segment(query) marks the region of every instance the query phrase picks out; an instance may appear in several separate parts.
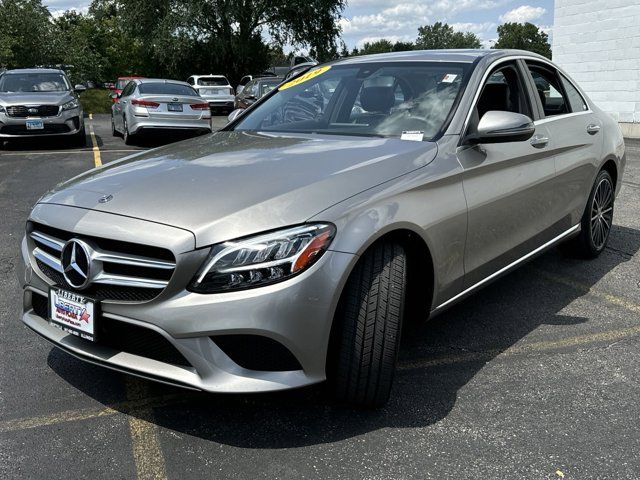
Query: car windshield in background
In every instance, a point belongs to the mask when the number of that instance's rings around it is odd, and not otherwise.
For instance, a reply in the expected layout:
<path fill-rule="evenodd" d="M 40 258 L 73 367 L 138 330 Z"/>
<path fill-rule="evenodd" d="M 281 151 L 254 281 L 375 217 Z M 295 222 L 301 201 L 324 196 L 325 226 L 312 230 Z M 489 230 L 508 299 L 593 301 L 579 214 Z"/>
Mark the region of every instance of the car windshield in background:
<path fill-rule="evenodd" d="M 229 84 L 228 80 L 226 78 L 204 77 L 203 78 L 199 78 L 197 82 L 199 86 L 228 86 Z"/>
<path fill-rule="evenodd" d="M 274 89 L 280 84 L 282 80 L 280 79 L 276 79 L 278 80 L 268 81 L 264 81 L 260 83 L 260 95 L 261 97 L 272 91 Z"/>
<path fill-rule="evenodd" d="M 151 82 L 139 83 L 139 92 L 142 94 L 176 95 L 193 96 L 199 96 L 197 92 L 191 87 L 187 85 L 158 82 L 153 83 Z"/>
<path fill-rule="evenodd" d="M 70 86 L 63 75 L 58 73 L 11 73 L 0 76 L 0 92 L 47 92 L 66 91 L 70 90 Z"/>
<path fill-rule="evenodd" d="M 430 139 L 437 135 L 447 119 L 471 69 L 470 64 L 453 62 L 396 62 L 327 66 L 314 68 L 303 75 L 281 85 L 277 92 L 242 118 L 234 130 L 319 133 L 347 135 L 380 136 L 399 136 L 406 131 L 422 131 L 424 139 Z"/>

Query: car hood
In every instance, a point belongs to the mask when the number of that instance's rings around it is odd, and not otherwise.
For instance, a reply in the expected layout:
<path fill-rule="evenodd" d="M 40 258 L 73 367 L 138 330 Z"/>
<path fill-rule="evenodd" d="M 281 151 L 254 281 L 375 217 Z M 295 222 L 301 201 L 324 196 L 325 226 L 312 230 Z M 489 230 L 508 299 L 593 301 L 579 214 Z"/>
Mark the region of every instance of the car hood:
<path fill-rule="evenodd" d="M 67 91 L 62 92 L 52 92 L 48 93 L 40 92 L 0 92 L 0 102 L 4 105 L 11 105 L 50 104 L 59 105 L 72 99 L 73 95 Z"/>
<path fill-rule="evenodd" d="M 219 132 L 213 134 L 144 152 L 90 171 L 60 185 L 43 197 L 40 202 L 67 205 L 133 217 L 187 229 L 195 234 L 198 247 L 258 232 L 303 222 L 325 209 L 353 195 L 426 165 L 436 156 L 436 143 L 407 141 L 393 138 L 268 134 L 249 132 Z"/>

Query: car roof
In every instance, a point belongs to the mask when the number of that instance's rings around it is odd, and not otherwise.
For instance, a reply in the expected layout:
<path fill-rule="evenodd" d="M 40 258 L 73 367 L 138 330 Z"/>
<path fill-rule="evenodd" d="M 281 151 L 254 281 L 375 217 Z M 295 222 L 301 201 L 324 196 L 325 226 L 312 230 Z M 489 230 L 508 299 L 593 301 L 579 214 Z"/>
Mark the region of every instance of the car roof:
<path fill-rule="evenodd" d="M 191 75 L 191 77 L 196 78 L 206 77 L 213 78 L 222 78 L 226 79 L 226 77 L 225 75 L 217 74 L 201 74 L 199 75 Z"/>
<path fill-rule="evenodd" d="M 65 73 L 62 69 L 42 68 L 25 68 L 21 69 L 12 69 L 2 72 L 3 74 L 24 73 L 60 73 L 64 74 Z"/>
<path fill-rule="evenodd" d="M 534 58 L 542 58 L 534 53 L 521 50 L 499 49 L 443 49 L 441 50 L 417 50 L 376 54 L 352 57 L 347 57 L 330 63 L 334 65 L 343 65 L 374 62 L 431 61 L 472 63 L 478 59 L 484 57 L 498 57 L 515 55 L 518 56 L 526 56 Z"/>

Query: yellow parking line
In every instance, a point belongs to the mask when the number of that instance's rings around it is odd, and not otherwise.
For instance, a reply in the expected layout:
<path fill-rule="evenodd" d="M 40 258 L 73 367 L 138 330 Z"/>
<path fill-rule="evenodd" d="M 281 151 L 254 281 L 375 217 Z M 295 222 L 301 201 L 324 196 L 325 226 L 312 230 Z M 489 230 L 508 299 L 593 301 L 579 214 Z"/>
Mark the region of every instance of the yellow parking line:
<path fill-rule="evenodd" d="M 129 425 L 132 442 L 132 447 L 138 480 L 162 480 L 167 478 L 164 458 L 159 439 L 152 408 L 148 406 L 136 411 L 135 415 L 129 415 Z M 148 394 L 148 386 L 146 382 L 134 377 L 126 377 L 126 383 L 127 399 L 132 400 L 145 398 Z"/>
<path fill-rule="evenodd" d="M 86 420 L 100 417 L 113 415 L 119 413 L 136 412 L 141 409 L 174 405 L 189 398 L 184 392 L 180 394 L 176 394 L 125 401 L 103 407 L 72 410 L 65 411 L 48 415 L 0 421 L 0 434 L 14 431 L 18 431 L 36 428 L 68 422 Z"/>
<path fill-rule="evenodd" d="M 93 123 L 91 122 L 89 125 L 91 141 L 92 141 L 94 158 L 94 164 L 96 168 L 102 166 L 101 155 L 99 147 L 96 138 Z M 89 114 L 89 119 L 92 121 L 93 117 L 92 114 Z"/>
<path fill-rule="evenodd" d="M 398 366 L 398 370 L 406 370 L 421 369 L 431 367 L 484 360 L 498 356 L 504 357 L 508 357 L 540 352 L 551 351 L 563 348 L 606 342 L 615 342 L 635 335 L 640 334 L 640 325 L 632 327 L 570 337 L 558 340 L 543 341 L 513 346 L 504 350 L 498 349 L 490 349 L 481 351 L 443 357 L 435 359 L 421 360 L 403 363 Z"/>
<path fill-rule="evenodd" d="M 586 285 L 567 277 L 561 276 L 544 270 L 536 269 L 534 270 L 544 278 L 553 282 L 581 291 L 587 291 L 589 295 L 602 299 L 611 304 L 619 306 L 632 312 L 640 314 L 640 305 L 624 298 L 604 292 L 597 291 L 592 287 Z"/>

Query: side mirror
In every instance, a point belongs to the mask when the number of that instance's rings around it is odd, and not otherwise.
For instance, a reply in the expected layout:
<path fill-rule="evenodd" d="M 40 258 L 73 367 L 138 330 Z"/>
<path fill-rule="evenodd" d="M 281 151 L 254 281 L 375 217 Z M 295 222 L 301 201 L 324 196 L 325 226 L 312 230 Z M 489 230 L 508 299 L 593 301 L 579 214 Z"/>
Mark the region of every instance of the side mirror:
<path fill-rule="evenodd" d="M 249 95 L 245 97 L 245 99 L 252 100 L 257 100 L 257 99 L 256 95 Z"/>
<path fill-rule="evenodd" d="M 81 84 L 78 84 L 74 86 L 74 90 L 77 92 L 82 92 L 86 90 L 86 88 L 85 86 Z"/>
<path fill-rule="evenodd" d="M 242 92 L 243 88 L 243 86 L 242 85 L 238 85 L 236 89 L 236 95 L 238 95 Z"/>
<path fill-rule="evenodd" d="M 484 143 L 500 143 L 525 141 L 531 138 L 535 132 L 535 126 L 532 120 L 528 116 L 517 113 L 504 111 L 488 111 L 483 115 L 478 124 L 476 132 L 471 134 L 467 138 L 467 143 L 475 144 Z"/>
<path fill-rule="evenodd" d="M 242 114 L 243 114 L 245 110 L 243 109 L 234 109 L 228 116 L 228 121 L 229 123 L 232 122 Z"/>

